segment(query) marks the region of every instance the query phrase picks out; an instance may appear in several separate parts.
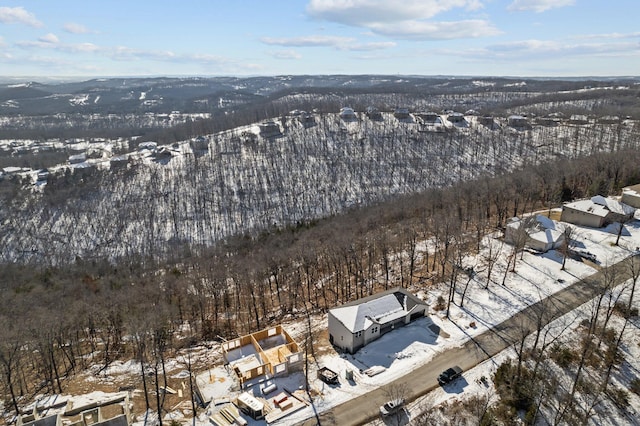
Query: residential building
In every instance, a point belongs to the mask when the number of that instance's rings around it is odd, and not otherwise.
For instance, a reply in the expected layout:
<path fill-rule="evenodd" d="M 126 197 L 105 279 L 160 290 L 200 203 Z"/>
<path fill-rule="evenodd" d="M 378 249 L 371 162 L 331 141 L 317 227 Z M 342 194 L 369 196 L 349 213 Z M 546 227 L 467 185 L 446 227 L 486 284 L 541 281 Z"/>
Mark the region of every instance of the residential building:
<path fill-rule="evenodd" d="M 274 121 L 268 121 L 258 125 L 260 131 L 260 135 L 265 138 L 268 138 L 280 136 L 282 132 L 279 124 Z"/>
<path fill-rule="evenodd" d="M 524 244 L 524 247 L 541 252 L 545 252 L 560 247 L 564 241 L 564 233 L 556 227 L 555 222 L 545 216 L 537 215 L 534 217 L 532 216 L 522 219 L 515 217 L 508 222 L 505 228 L 505 242 L 513 245 L 518 244 Z"/>
<path fill-rule="evenodd" d="M 527 118 L 521 115 L 511 115 L 507 118 L 507 122 L 510 127 L 517 128 L 527 128 L 529 125 Z"/>
<path fill-rule="evenodd" d="M 623 188 L 621 202 L 635 208 L 640 208 L 640 184 L 635 184 L 637 185 L 630 186 Z"/>
<path fill-rule="evenodd" d="M 356 115 L 354 110 L 350 107 L 342 107 L 340 111 L 340 117 L 344 120 L 354 120 L 356 119 Z"/>
<path fill-rule="evenodd" d="M 328 317 L 329 338 L 331 343 L 342 350 L 353 353 L 372 341 L 391 331 L 425 315 L 428 307 L 425 302 L 399 287 L 351 302 L 329 310 Z"/>
<path fill-rule="evenodd" d="M 636 213 L 634 208 L 615 199 L 598 195 L 586 200 L 581 200 L 563 205 L 561 217 L 561 221 L 578 225 L 599 228 L 615 222 L 620 222 L 628 220 Z"/>
<path fill-rule="evenodd" d="M 465 124 L 466 120 L 464 114 L 457 112 L 453 112 L 448 115 L 447 118 L 448 121 L 454 124 Z"/>
<path fill-rule="evenodd" d="M 409 108 L 403 107 L 396 107 L 394 111 L 394 117 L 401 120 L 410 118 L 410 113 Z"/>

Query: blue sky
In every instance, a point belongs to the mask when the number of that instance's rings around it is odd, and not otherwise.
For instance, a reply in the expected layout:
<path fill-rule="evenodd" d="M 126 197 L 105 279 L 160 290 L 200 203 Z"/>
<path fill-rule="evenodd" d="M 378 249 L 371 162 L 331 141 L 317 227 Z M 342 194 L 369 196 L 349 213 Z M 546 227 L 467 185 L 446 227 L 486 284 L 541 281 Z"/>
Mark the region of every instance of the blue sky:
<path fill-rule="evenodd" d="M 0 1 L 0 76 L 176 76 L 315 74 L 380 74 L 524 76 L 605 76 L 640 75 L 640 0 L 412 0 L 185 0 L 179 1 L 157 0 L 54 0 Z"/>

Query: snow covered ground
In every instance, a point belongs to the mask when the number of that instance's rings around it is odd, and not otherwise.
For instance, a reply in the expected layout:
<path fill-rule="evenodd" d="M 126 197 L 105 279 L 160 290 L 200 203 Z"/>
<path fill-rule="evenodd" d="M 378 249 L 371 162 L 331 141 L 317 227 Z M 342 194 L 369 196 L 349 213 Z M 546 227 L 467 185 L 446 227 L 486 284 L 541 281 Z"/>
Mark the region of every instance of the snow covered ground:
<path fill-rule="evenodd" d="M 209 246 L 232 235 L 256 233 L 262 230 L 334 215 L 356 205 L 367 205 L 395 195 L 412 193 L 516 169 L 522 166 L 637 146 L 637 122 L 615 128 L 611 125 L 534 127 L 526 132 L 511 128 L 498 118 L 500 125 L 492 130 L 478 123 L 475 116 L 466 117 L 464 126 L 455 126 L 442 114 L 443 132 L 423 131 L 414 119 L 401 121 L 385 112 L 382 120 L 369 120 L 362 113 L 357 120 L 345 122 L 336 114 L 314 114 L 315 126 L 305 126 L 292 117 L 277 120 L 283 132 L 280 137 L 262 138 L 256 124 L 204 136 L 208 150 L 193 154 L 188 141 L 158 147 L 155 155 L 150 151 L 128 152 L 128 163 L 110 173 L 109 152 L 119 152 L 126 141 L 92 141 L 78 140 L 45 142 L 46 148 L 62 146 L 94 151 L 96 156 L 74 167 L 91 166 L 82 174 L 87 184 L 94 187 L 91 197 L 65 197 L 53 207 L 42 201 L 42 191 L 37 191 L 19 211 L 6 213 L 7 220 L 16 230 L 0 240 L 4 248 L 0 256 L 6 262 L 46 256 L 47 263 L 62 263 L 81 257 L 114 259 L 131 254 L 161 256 L 173 252 L 176 243 L 191 245 L 194 249 Z M 5 140 L 0 143 L 1 150 L 36 149 L 36 141 Z M 65 235 L 64 242 L 58 240 L 55 235 Z"/>
<path fill-rule="evenodd" d="M 284 425 L 296 423 L 314 415 L 314 410 L 321 413 L 354 397 L 365 394 L 402 376 L 416 367 L 427 363 L 437 354 L 462 344 L 470 338 L 507 319 L 527 306 L 564 288 L 574 282 L 596 272 L 598 267 L 612 264 L 631 254 L 640 243 L 640 223 L 636 221 L 626 225 L 619 247 L 614 246 L 616 235 L 615 226 L 599 229 L 576 227 L 577 246 L 581 246 L 597 256 L 599 265 L 590 265 L 568 258 L 565 271 L 561 271 L 562 256 L 554 250 L 543 255 L 527 252 L 517 261 L 515 274 L 509 271 L 505 287 L 500 284 L 512 246 L 504 245 L 496 267 L 492 275 L 492 282 L 485 290 L 486 278 L 481 272 L 470 282 L 463 308 L 459 306 L 460 294 L 451 308 L 451 320 L 446 319 L 443 311 L 433 311 L 438 296 L 446 296 L 446 288 L 442 288 L 420 294 L 432 308 L 428 316 L 387 334 L 369 344 L 353 355 L 341 355 L 330 349 L 326 341 L 314 342 L 316 349 L 326 353 L 311 364 L 309 376 L 313 405 L 290 415 L 277 423 Z M 491 359 L 464 373 L 465 381 L 446 391 L 438 389 L 410 405 L 410 411 L 476 395 L 495 394 L 490 378 L 502 361 L 514 355 L 513 349 L 508 349 Z M 217 366 L 213 371 L 216 379 L 202 387 L 212 399 L 220 398 L 240 389 L 228 385 L 235 380 L 232 373 Z M 576 328 L 590 307 L 588 303 L 556 320 L 549 327 L 570 323 Z M 327 366 L 340 375 L 341 386 L 330 386 L 315 378 L 317 367 Z M 303 372 L 288 377 L 273 379 L 280 389 L 293 390 L 304 387 Z M 632 369 L 640 369 L 638 342 L 638 330 L 629 330 Z M 362 372 L 376 365 L 382 371 L 371 378 Z M 314 329 L 326 327 L 326 316 L 314 320 Z M 476 257 L 466 259 L 469 264 L 481 265 L 482 252 Z M 354 381 L 344 380 L 347 369 L 354 373 Z M 640 405 L 640 399 L 632 393 L 632 404 Z M 465 276 L 458 286 L 459 294 L 467 280 Z M 292 325 L 299 332 L 305 328 L 304 324 Z M 615 415 L 610 424 L 617 424 Z M 480 380 L 483 376 L 489 380 L 484 382 Z"/>
<path fill-rule="evenodd" d="M 313 403 L 308 400 L 304 372 L 298 372 L 282 378 L 256 379 L 244 389 L 262 398 L 261 387 L 275 382 L 278 390 L 264 397 L 266 401 L 284 390 L 294 393 L 309 405 L 274 423 L 282 425 L 294 424 L 382 386 L 429 362 L 435 355 L 461 345 L 470 338 L 509 318 L 527 306 L 566 287 L 577 280 L 595 273 L 599 267 L 612 264 L 632 254 L 640 244 L 640 222 L 636 220 L 626 225 L 619 246 L 615 246 L 616 226 L 600 229 L 576 227 L 576 245 L 596 255 L 599 264 L 588 264 L 572 259 L 567 259 L 565 271 L 561 271 L 562 256 L 554 250 L 543 255 L 525 251 L 518 259 L 515 272 L 508 272 L 505 286 L 500 285 L 512 247 L 504 243 L 487 289 L 486 272 L 483 268 L 484 252 L 465 259 L 466 265 L 474 265 L 478 273 L 469 284 L 463 308 L 459 306 L 467 276 L 460 277 L 455 303 L 451 307 L 451 320 L 435 308 L 439 296 L 446 297 L 447 285 L 417 293 L 431 306 L 428 316 L 389 333 L 369 344 L 353 355 L 338 354 L 324 337 L 313 342 L 316 358 L 309 361 L 309 390 Z M 197 365 L 208 366 L 197 374 L 198 386 L 205 400 L 212 402 L 205 411 L 197 414 L 196 425 L 210 425 L 208 417 L 224 403 L 236 397 L 241 391 L 237 378 L 229 368 L 222 366 L 219 344 L 211 342 L 192 351 L 192 360 Z M 453 384 L 447 390 L 437 389 L 409 405 L 409 412 L 414 415 L 427 408 L 475 396 L 495 397 L 491 377 L 502 361 L 515 355 L 513 349 L 508 349 L 464 373 L 465 380 Z M 640 334 L 637 327 L 628 327 L 624 349 L 627 362 L 614 376 L 614 382 L 625 388 L 640 368 Z M 86 373 L 87 384 L 119 384 L 127 376 L 135 380 L 140 370 L 139 363 L 114 361 L 108 368 L 91 370 Z M 185 358 L 183 354 L 166 362 L 167 376 L 183 386 L 189 381 Z M 193 415 L 188 401 L 189 392 L 187 387 L 181 401 L 170 408 L 165 418 L 190 423 Z M 583 307 L 567 314 L 547 326 L 562 329 L 567 325 L 577 329 L 582 318 L 588 315 L 590 307 L 588 302 Z M 326 366 L 339 374 L 340 386 L 330 386 L 316 378 L 316 369 Z M 302 343 L 308 330 L 306 320 L 283 325 L 296 342 Z M 315 335 L 326 329 L 327 319 L 324 315 L 313 317 L 311 328 Z M 601 424 L 625 424 L 629 420 L 612 409 L 610 423 L 601 418 Z M 632 411 L 640 407 L 640 397 L 630 392 Z M 496 241 L 497 235 L 489 235 L 484 242 L 484 250 Z M 377 370 L 378 374 L 369 376 L 363 372 L 369 369 Z M 353 373 L 353 380 L 345 380 L 347 369 Z M 246 417 L 250 424 L 259 425 L 266 422 L 252 420 Z M 145 419 L 139 415 L 135 424 L 143 425 Z M 430 243 L 426 242 L 420 246 L 427 250 Z M 612 325 L 621 320 L 614 317 Z M 107 396 L 95 394 L 99 399 Z"/>

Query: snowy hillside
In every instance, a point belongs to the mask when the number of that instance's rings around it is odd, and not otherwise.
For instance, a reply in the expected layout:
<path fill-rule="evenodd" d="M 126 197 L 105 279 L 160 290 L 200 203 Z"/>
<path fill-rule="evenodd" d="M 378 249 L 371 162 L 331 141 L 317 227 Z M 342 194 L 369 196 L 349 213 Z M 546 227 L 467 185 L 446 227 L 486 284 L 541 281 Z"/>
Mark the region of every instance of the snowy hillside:
<path fill-rule="evenodd" d="M 442 126 L 423 126 L 415 116 L 400 120 L 386 112 L 381 120 L 371 120 L 361 113 L 353 121 L 344 121 L 335 113 L 317 114 L 305 125 L 295 116 L 277 119 L 280 136 L 263 137 L 257 124 L 206 136 L 204 150 L 194 154 L 189 141 L 158 148 L 157 152 L 130 152 L 126 167 L 109 171 L 109 159 L 91 159 L 61 173 L 41 190 L 1 209 L 3 231 L 0 237 L 3 261 L 43 260 L 55 264 L 80 258 L 163 255 L 185 246 L 195 249 L 238 234 L 255 234 L 269 227 L 283 227 L 339 213 L 353 206 L 366 205 L 400 194 L 414 193 L 429 188 L 449 185 L 457 181 L 495 175 L 527 165 L 563 158 L 574 158 L 589 154 L 638 147 L 640 130 L 637 122 L 628 120 L 618 124 L 601 124 L 594 121 L 586 125 L 535 126 L 521 129 L 509 127 L 505 118 L 496 118 L 493 126 L 482 125 L 477 116 L 466 116 L 462 122 L 451 123 L 446 114 L 439 116 Z"/>

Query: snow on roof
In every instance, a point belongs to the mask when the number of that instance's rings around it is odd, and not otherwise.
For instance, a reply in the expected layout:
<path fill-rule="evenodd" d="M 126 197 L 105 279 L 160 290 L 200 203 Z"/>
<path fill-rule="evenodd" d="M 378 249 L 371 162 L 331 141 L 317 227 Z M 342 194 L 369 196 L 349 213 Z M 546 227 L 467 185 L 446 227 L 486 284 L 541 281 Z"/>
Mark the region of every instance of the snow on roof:
<path fill-rule="evenodd" d="M 545 216 L 538 214 L 536 217 L 536 223 L 530 222 L 526 225 L 532 229 L 536 229 L 540 231 L 543 231 L 548 229 L 552 230 L 556 230 L 556 226 L 554 221 Z M 523 222 L 522 218 L 516 217 L 511 217 L 506 226 L 511 228 L 518 229 L 522 226 Z M 530 216 L 528 217 L 530 221 Z"/>
<path fill-rule="evenodd" d="M 556 226 L 554 221 L 551 219 L 545 216 L 539 214 L 536 217 L 537 222 L 545 229 L 550 230 L 556 230 Z"/>
<path fill-rule="evenodd" d="M 566 204 L 565 207 L 580 211 L 586 212 L 596 216 L 606 217 L 609 212 L 609 210 L 602 205 L 595 203 L 591 200 L 580 200 L 575 202 Z"/>
<path fill-rule="evenodd" d="M 536 217 L 536 222 L 531 227 L 527 235 L 530 239 L 541 242 L 545 244 L 550 243 L 554 244 L 563 238 L 563 232 L 557 229 L 554 221 L 545 216 L 538 214 Z M 517 230 L 523 225 L 523 221 L 519 218 L 513 217 L 506 226 Z"/>
<path fill-rule="evenodd" d="M 625 215 L 632 214 L 636 211 L 634 208 L 612 198 L 606 198 L 600 195 L 597 195 L 591 198 L 591 200 L 594 204 L 596 204 L 603 206 L 612 212 Z"/>
<path fill-rule="evenodd" d="M 627 193 L 631 195 L 638 196 L 640 196 L 640 184 L 635 184 L 637 185 L 634 185 L 623 188 L 623 193 Z"/>
<path fill-rule="evenodd" d="M 333 316 L 341 322 L 352 332 L 356 332 L 365 330 L 374 323 L 385 323 L 404 316 L 407 312 L 402 302 L 406 296 L 399 292 L 385 294 L 380 297 L 358 304 L 330 309 Z"/>
<path fill-rule="evenodd" d="M 529 238 L 533 240 L 541 242 L 545 244 L 552 243 L 554 244 L 559 241 L 563 239 L 563 233 L 553 229 L 545 229 L 529 234 Z"/>

